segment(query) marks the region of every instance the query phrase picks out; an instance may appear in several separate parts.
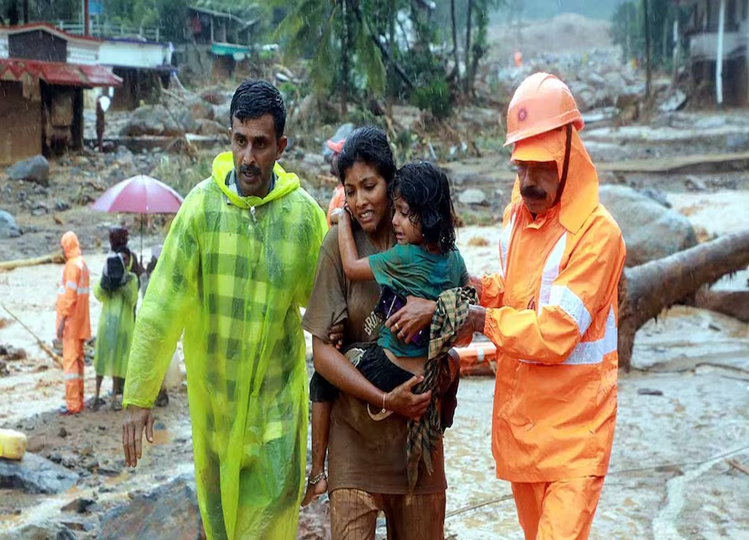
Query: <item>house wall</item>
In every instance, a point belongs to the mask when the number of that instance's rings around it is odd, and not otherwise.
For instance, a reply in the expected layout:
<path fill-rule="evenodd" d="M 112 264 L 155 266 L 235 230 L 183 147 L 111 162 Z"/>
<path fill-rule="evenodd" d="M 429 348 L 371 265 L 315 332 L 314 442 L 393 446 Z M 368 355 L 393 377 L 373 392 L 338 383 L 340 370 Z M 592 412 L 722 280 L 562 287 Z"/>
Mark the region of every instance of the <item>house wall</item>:
<path fill-rule="evenodd" d="M 8 165 L 20 160 L 42 153 L 41 102 L 23 98 L 22 82 L 0 81 L 0 116 L 3 120 L 0 124 L 0 165 Z"/>
<path fill-rule="evenodd" d="M 166 64 L 167 66 L 171 61 L 171 54 L 168 45 L 157 43 L 135 43 L 125 42 L 105 41 L 101 46 L 99 54 L 99 63 L 103 65 L 136 68 L 155 68 Z"/>
<path fill-rule="evenodd" d="M 9 35 L 8 37 L 10 57 L 51 62 L 67 62 L 67 41 L 42 30 L 32 31 Z"/>

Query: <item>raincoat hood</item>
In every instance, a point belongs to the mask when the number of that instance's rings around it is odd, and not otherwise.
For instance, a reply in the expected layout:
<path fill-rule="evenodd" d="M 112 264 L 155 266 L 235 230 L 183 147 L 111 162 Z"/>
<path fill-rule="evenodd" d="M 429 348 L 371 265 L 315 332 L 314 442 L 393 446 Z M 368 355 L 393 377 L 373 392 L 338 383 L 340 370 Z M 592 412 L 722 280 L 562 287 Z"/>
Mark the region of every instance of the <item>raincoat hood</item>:
<path fill-rule="evenodd" d="M 214 159 L 212 169 L 212 178 L 232 204 L 238 207 L 247 209 L 254 207 L 261 206 L 269 202 L 282 198 L 300 187 L 300 181 L 296 174 L 292 173 L 288 173 L 276 162 L 273 170 L 277 177 L 274 187 L 265 198 L 253 196 L 246 197 L 239 195 L 231 190 L 226 184 L 226 178 L 228 174 L 234 170 L 233 156 L 231 152 L 225 152 L 220 154 Z"/>
<path fill-rule="evenodd" d="M 587 218 L 599 204 L 598 189 L 598 180 L 596 170 L 576 128 L 572 125 L 570 155 L 568 173 L 560 203 L 560 223 L 571 233 L 577 233 Z M 556 162 L 560 178 L 564 166 L 566 129 L 557 129 L 516 143 L 512 155 L 512 160 L 529 161 L 543 161 L 536 156 L 545 155 Z M 520 193 L 520 181 L 517 177 L 512 194 L 512 204 L 523 203 Z"/>
<path fill-rule="evenodd" d="M 61 243 L 66 259 L 70 259 L 76 257 L 81 256 L 81 252 L 78 239 L 75 233 L 71 231 L 68 231 L 62 236 Z"/>

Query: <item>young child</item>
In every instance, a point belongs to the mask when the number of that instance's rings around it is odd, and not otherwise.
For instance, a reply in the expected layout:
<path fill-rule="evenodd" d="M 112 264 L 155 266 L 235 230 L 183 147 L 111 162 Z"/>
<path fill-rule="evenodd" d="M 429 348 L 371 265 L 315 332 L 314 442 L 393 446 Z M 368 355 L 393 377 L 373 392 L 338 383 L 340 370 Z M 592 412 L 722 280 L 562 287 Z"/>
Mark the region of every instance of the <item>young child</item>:
<path fill-rule="evenodd" d="M 455 246 L 455 216 L 447 177 L 438 167 L 425 162 L 407 164 L 398 170 L 390 188 L 393 210 L 392 222 L 397 244 L 387 251 L 359 259 L 351 228 L 349 212 L 345 210 L 339 215 L 338 232 L 339 245 L 344 272 L 350 281 L 375 280 L 382 287 L 386 287 L 403 297 L 414 296 L 435 301 L 443 291 L 467 285 L 469 280 L 464 261 Z M 366 349 L 355 365 L 369 381 L 386 393 L 406 382 L 416 375 L 422 375 L 428 354 L 429 336 L 416 343 L 406 343 L 400 340 L 404 337 L 397 325 L 391 329 L 382 326 L 377 344 Z M 337 394 L 337 389 L 316 372 L 311 379 L 312 417 L 312 471 L 302 505 L 307 505 L 327 490 L 327 480 L 324 471 L 324 465 L 332 404 Z M 375 420 L 382 420 L 391 413 L 387 410 L 387 394 L 383 395 L 382 411 L 369 415 Z M 325 424 L 316 427 L 316 421 Z"/>

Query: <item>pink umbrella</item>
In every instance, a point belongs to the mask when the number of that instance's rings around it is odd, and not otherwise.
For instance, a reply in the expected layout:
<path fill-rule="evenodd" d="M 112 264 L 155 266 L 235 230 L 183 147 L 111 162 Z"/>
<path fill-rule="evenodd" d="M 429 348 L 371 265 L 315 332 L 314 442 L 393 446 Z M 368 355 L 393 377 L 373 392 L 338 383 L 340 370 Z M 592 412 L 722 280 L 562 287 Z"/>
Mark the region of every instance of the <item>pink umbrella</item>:
<path fill-rule="evenodd" d="M 120 182 L 105 192 L 98 200 L 93 203 L 92 208 L 103 212 L 120 213 L 157 214 L 161 213 L 172 214 L 177 213 L 183 201 L 182 196 L 172 188 L 158 180 L 146 175 L 137 175 Z M 143 228 L 144 220 L 141 218 L 141 263 L 142 261 L 142 252 Z"/>

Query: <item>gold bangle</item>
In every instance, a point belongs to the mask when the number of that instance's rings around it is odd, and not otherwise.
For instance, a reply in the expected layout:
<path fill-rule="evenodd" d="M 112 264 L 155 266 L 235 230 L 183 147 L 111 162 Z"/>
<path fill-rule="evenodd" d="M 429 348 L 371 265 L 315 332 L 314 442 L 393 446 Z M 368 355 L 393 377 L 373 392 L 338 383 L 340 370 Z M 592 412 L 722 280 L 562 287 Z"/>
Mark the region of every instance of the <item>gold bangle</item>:
<path fill-rule="evenodd" d="M 387 393 L 383 393 L 383 395 L 381 413 L 385 413 L 386 412 L 385 403 L 387 395 Z"/>

